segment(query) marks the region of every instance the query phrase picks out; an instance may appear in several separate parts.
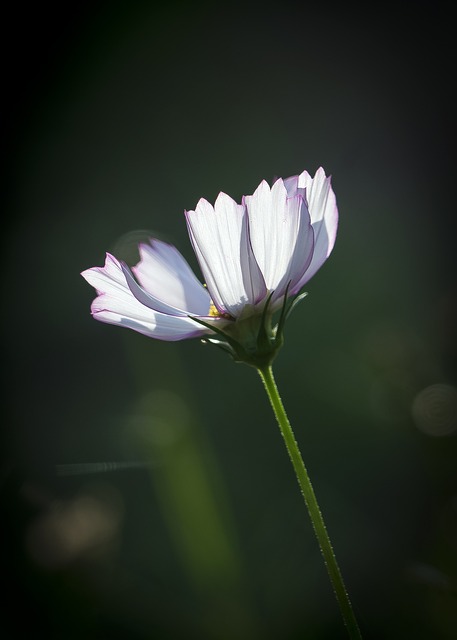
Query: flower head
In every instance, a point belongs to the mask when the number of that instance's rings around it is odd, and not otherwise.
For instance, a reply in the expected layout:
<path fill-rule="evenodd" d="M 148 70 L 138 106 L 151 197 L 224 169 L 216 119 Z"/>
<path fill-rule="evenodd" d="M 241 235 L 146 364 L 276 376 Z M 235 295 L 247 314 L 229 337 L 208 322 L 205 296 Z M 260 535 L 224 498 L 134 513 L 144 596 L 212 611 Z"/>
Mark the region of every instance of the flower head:
<path fill-rule="evenodd" d="M 323 264 L 333 249 L 337 231 L 338 213 L 330 179 L 320 167 L 313 178 L 305 171 L 300 175 L 276 180 L 271 187 L 263 180 L 252 195 L 244 196 L 240 205 L 222 191 L 212 205 L 202 197 L 194 210 L 185 212 L 190 238 L 207 286 L 200 283 L 184 258 L 173 246 L 155 239 L 139 246 L 140 262 L 131 270 L 126 264 L 107 253 L 105 266 L 89 268 L 81 274 L 98 292 L 91 308 L 93 316 L 100 321 L 127 327 L 154 338 L 173 341 L 196 337 L 215 343 L 227 350 L 236 358 L 257 366 L 266 359 L 271 361 L 282 343 L 283 322 L 302 288 Z M 281 309 L 280 321 L 276 327 L 271 326 L 272 315 Z"/>

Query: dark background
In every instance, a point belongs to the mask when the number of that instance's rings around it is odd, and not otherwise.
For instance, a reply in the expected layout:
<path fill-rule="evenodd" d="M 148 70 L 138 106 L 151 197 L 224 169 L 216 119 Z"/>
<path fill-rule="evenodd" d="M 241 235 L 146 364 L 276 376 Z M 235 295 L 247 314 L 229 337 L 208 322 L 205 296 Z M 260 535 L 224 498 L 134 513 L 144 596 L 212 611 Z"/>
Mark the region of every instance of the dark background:
<path fill-rule="evenodd" d="M 103 262 L 107 250 L 135 264 L 137 242 L 151 234 L 175 244 L 198 272 L 182 216 L 203 196 L 213 202 L 221 189 L 239 201 L 263 180 L 323 168 L 332 176 L 340 213 L 339 235 L 331 258 L 307 286 L 309 295 L 288 321 L 285 346 L 276 363 L 276 377 L 314 485 L 365 639 L 450 639 L 457 635 L 457 373 L 454 167 L 455 71 L 452 20 L 439 3 L 421 1 L 395 5 L 306 3 L 136 3 L 102 2 L 10 8 L 3 17 L 3 326 L 5 375 L 1 473 L 2 637 L 69 639 L 323 640 L 346 637 L 337 607 L 287 455 L 256 373 L 197 341 L 167 344 L 91 320 L 89 309 L 94 292 L 78 273 Z"/>

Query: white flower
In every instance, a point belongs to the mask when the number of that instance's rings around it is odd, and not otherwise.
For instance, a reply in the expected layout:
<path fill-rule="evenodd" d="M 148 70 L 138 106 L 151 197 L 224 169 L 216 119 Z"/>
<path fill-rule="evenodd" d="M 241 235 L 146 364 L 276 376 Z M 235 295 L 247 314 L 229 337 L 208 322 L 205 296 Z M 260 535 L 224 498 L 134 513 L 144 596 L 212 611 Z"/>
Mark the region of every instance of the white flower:
<path fill-rule="evenodd" d="M 189 234 L 206 283 L 206 288 L 198 281 L 185 259 L 174 247 L 156 239 L 139 246 L 140 261 L 132 270 L 124 263 L 107 253 L 105 266 L 88 269 L 81 274 L 97 291 L 98 296 L 92 304 L 92 313 L 95 318 L 104 322 L 127 327 L 154 338 L 173 341 L 200 336 L 206 338 L 226 336 L 233 348 L 233 337 L 240 338 L 239 325 L 255 318 L 263 320 L 282 307 L 284 313 L 286 299 L 295 297 L 326 260 L 334 246 L 338 221 L 338 211 L 330 179 L 320 167 L 313 178 L 305 171 L 298 176 L 276 180 L 271 188 L 264 180 L 252 195 L 244 196 L 241 205 L 224 193 L 220 193 L 213 207 L 207 200 L 201 198 L 195 210 L 186 212 Z"/>

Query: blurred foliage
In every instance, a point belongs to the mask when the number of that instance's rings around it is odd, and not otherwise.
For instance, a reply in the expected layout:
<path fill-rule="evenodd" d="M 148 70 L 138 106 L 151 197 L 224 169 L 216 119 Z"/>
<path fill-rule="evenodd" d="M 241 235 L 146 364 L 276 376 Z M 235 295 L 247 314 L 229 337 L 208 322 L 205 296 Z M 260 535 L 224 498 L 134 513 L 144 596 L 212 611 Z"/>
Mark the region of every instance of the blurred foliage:
<path fill-rule="evenodd" d="M 312 3 L 109 3 L 100 1 L 57 8 L 52 5 L 9 9 L 4 103 L 4 358 L 6 370 L 0 494 L 2 513 L 2 638 L 19 638 L 29 633 L 58 640 L 74 639 L 325 640 L 345 637 L 337 607 L 283 444 L 256 373 L 195 340 L 171 345 L 92 321 L 88 310 L 94 293 L 78 274 L 82 269 L 102 264 L 106 249 L 134 264 L 138 240 L 152 234 L 175 244 L 198 272 L 181 213 L 203 196 L 213 201 L 220 189 L 238 199 L 261 181 L 323 167 L 331 174 L 340 209 L 340 229 L 333 256 L 307 286 L 309 295 L 287 322 L 285 346 L 276 363 L 276 375 L 366 639 L 452 640 L 457 634 L 457 406 L 457 292 L 455 266 L 455 213 L 452 195 L 452 22 L 440 3 L 417 2 L 363 9 Z"/>

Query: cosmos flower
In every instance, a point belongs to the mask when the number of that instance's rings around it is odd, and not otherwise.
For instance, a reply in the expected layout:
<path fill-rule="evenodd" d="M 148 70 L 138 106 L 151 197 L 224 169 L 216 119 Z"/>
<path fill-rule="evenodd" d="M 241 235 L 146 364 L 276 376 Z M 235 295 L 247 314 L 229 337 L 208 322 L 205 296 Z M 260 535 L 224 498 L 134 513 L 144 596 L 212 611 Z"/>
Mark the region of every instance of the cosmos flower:
<path fill-rule="evenodd" d="M 217 343 L 237 344 L 254 351 L 259 347 L 259 332 L 263 334 L 264 346 L 278 340 L 277 328 L 271 328 L 270 321 L 273 313 L 281 308 L 284 317 L 287 302 L 296 298 L 303 287 L 323 264 L 333 249 L 338 223 L 338 211 L 330 179 L 320 167 L 313 178 L 305 171 L 297 176 L 276 180 L 271 188 L 264 180 L 252 195 L 244 196 L 240 205 L 223 192 L 219 194 L 214 205 L 201 198 L 194 211 L 185 211 L 190 238 L 206 284 L 201 284 L 184 258 L 175 247 L 154 238 L 139 246 L 140 261 L 133 269 L 107 252 L 104 267 L 92 267 L 81 274 L 96 290 L 98 295 L 90 307 L 94 318 L 103 322 L 126 327 L 160 340 L 175 341 L 198 336 Z"/>

